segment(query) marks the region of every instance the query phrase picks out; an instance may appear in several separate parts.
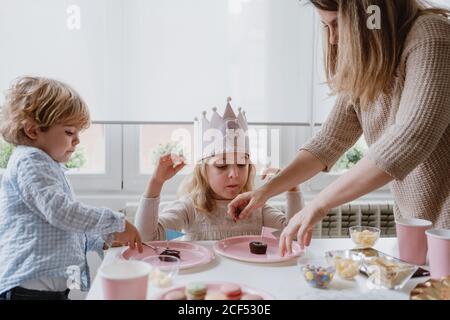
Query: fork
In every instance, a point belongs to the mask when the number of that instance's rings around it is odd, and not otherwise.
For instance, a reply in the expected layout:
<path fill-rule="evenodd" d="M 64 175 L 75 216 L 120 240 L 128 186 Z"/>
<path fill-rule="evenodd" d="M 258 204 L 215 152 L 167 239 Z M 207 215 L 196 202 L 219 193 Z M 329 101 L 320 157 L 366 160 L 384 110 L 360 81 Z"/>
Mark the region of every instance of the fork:
<path fill-rule="evenodd" d="M 148 247 L 152 249 L 153 249 L 156 253 L 158 249 L 159 248 L 152 245 L 148 244 L 144 242 L 142 242 L 143 245 Z"/>

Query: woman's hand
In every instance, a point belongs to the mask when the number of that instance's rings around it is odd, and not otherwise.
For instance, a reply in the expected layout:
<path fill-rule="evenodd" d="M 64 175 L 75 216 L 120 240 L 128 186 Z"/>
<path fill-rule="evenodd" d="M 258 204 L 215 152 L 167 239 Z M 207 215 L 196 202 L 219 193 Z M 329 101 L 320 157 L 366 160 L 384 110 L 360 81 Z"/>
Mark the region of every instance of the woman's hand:
<path fill-rule="evenodd" d="M 310 244 L 313 226 L 324 218 L 331 208 L 335 208 L 343 204 L 348 203 L 385 185 L 393 180 L 391 176 L 379 168 L 370 160 L 365 157 L 361 160 L 351 169 L 319 193 L 312 202 L 292 218 L 280 237 L 280 254 L 292 253 L 291 243 L 297 235 L 297 240 L 302 249 Z"/>
<path fill-rule="evenodd" d="M 302 251 L 305 246 L 309 246 L 311 241 L 314 226 L 326 216 L 327 211 L 318 206 L 313 203 L 311 203 L 295 215 L 284 229 L 280 236 L 279 247 L 281 256 L 292 253 L 292 243 L 296 237 Z"/>
<path fill-rule="evenodd" d="M 267 200 L 264 190 L 260 188 L 260 189 L 238 195 L 235 199 L 232 200 L 228 206 L 228 210 L 227 214 L 228 214 L 232 217 L 234 221 L 245 219 L 250 216 L 253 211 L 263 207 Z"/>
<path fill-rule="evenodd" d="M 270 180 L 281 172 L 281 169 L 277 168 L 269 167 L 268 168 L 264 168 L 261 173 L 261 179 L 264 181 L 269 182 Z M 288 190 L 290 192 L 296 192 L 300 191 L 300 188 L 297 186 L 294 187 Z"/>
<path fill-rule="evenodd" d="M 153 174 L 152 179 L 161 184 L 165 183 L 166 181 L 170 179 L 178 173 L 185 165 L 185 160 L 183 157 L 172 154 L 163 155 L 159 160 L 158 164 Z"/>

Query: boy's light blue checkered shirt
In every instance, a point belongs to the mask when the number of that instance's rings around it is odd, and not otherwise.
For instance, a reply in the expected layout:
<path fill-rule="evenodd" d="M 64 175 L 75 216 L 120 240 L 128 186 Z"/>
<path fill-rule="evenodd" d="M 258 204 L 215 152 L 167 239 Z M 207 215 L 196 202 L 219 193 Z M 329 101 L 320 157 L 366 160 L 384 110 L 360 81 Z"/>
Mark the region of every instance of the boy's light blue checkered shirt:
<path fill-rule="evenodd" d="M 87 290 L 90 285 L 89 272 L 86 256 L 88 249 L 102 253 L 103 244 L 110 234 L 124 231 L 124 216 L 109 209 L 92 207 L 76 201 L 70 185 L 66 178 L 61 164 L 57 163 L 44 151 L 32 147 L 18 146 L 12 154 L 2 180 L 0 194 L 0 294 L 29 280 L 42 278 L 67 277 L 76 267 L 80 272 L 81 290 Z"/>

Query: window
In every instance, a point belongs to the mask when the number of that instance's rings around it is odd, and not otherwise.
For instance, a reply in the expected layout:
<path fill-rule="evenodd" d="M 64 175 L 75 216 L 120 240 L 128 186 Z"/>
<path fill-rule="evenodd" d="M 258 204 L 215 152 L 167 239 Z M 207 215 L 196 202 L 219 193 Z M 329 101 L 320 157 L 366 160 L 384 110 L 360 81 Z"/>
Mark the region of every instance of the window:
<path fill-rule="evenodd" d="M 80 143 L 76 150 L 79 152 L 73 155 L 74 168 L 69 169 L 68 176 L 77 193 L 84 192 L 93 192 L 118 191 L 122 190 L 122 125 L 116 125 L 95 123 L 80 136 Z M 81 162 L 81 166 L 77 167 Z"/>
<path fill-rule="evenodd" d="M 72 156 L 70 161 L 65 166 L 70 169 L 69 174 L 105 174 L 106 165 L 105 152 L 106 154 L 105 141 L 105 126 L 103 125 L 95 124 L 80 134 L 80 144 L 77 146 L 76 151 Z"/>
<path fill-rule="evenodd" d="M 179 145 L 183 148 L 183 153 L 187 161 L 187 165 L 180 174 L 185 174 L 192 171 L 193 167 L 193 162 L 194 148 L 193 143 L 194 130 L 193 125 L 188 124 L 184 125 L 165 125 L 160 124 L 156 125 L 140 125 L 140 132 L 138 137 L 139 141 L 139 174 L 149 175 L 153 172 L 156 166 L 158 155 L 157 151 L 160 146 L 170 142 L 179 142 Z"/>
<path fill-rule="evenodd" d="M 121 161 L 116 161 L 122 157 L 113 156 L 121 153 L 121 145 L 120 140 L 121 126 L 112 127 L 99 124 L 94 124 L 80 134 L 80 143 L 66 166 L 69 170 L 67 173 L 75 188 L 79 190 L 96 190 L 100 189 L 111 190 L 121 190 L 121 169 L 117 170 L 113 168 L 121 167 Z M 9 159 L 14 149 L 14 147 L 0 138 L 0 176 L 6 167 Z M 105 161 L 108 155 L 109 162 Z M 115 183 L 111 182 L 115 179 Z M 113 140 L 116 140 L 114 144 Z"/>
<path fill-rule="evenodd" d="M 450 9 L 450 4 L 448 0 L 431 0 L 430 3 L 439 7 L 446 8 L 446 9 Z"/>
<path fill-rule="evenodd" d="M 336 163 L 332 169 L 332 172 L 339 173 L 345 172 L 346 170 L 350 169 L 363 158 L 368 148 L 368 147 L 363 136 L 355 143 L 355 145 L 348 150 Z"/>
<path fill-rule="evenodd" d="M 13 146 L 7 143 L 0 137 L 0 174 L 6 169 L 8 161 L 13 151 Z"/>
<path fill-rule="evenodd" d="M 158 145 L 176 140 L 181 136 L 187 141 L 193 141 L 188 135 L 193 135 L 193 124 L 176 124 L 170 125 L 151 124 L 147 125 L 124 125 L 124 190 L 135 192 L 142 192 L 155 167 L 153 158 L 153 154 Z M 269 165 L 275 167 L 284 167 L 294 158 L 300 146 L 306 142 L 310 136 L 309 126 L 296 126 L 250 125 L 249 130 L 250 149 L 252 160 L 256 165 L 258 174 L 265 167 Z M 191 144 L 187 151 L 189 165 L 184 168 L 179 174 L 165 184 L 163 193 L 174 195 L 180 183 L 193 170 L 193 144 Z M 260 180 L 256 179 L 257 185 Z"/>
<path fill-rule="evenodd" d="M 90 174 L 94 173 L 99 174 L 103 174 L 105 170 L 105 165 L 104 128 L 100 125 L 94 125 L 80 135 L 80 140 L 82 141 L 77 147 L 75 152 L 70 159 L 66 166 L 71 174 Z M 6 169 L 9 159 L 15 147 L 1 139 L 0 140 L 0 169 Z"/>
<path fill-rule="evenodd" d="M 155 168 L 155 162 L 159 154 L 156 150 L 163 148 L 165 144 L 171 141 L 178 141 L 183 150 L 188 166 L 186 166 L 180 174 L 192 172 L 194 161 L 194 132 L 193 125 L 144 125 L 140 127 L 140 133 L 139 137 L 140 143 L 140 174 L 151 174 Z M 269 165 L 280 167 L 280 128 L 258 125 L 249 127 L 249 135 L 251 160 L 257 167 L 258 171 Z"/>

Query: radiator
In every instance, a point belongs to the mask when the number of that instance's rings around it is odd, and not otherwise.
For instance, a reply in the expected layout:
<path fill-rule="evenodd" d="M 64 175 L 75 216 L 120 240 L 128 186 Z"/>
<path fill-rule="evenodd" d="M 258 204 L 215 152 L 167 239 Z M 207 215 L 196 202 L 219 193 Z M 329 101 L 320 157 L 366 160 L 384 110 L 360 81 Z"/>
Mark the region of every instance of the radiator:
<path fill-rule="evenodd" d="M 351 203 L 339 207 L 332 210 L 322 222 L 316 226 L 314 231 L 313 236 L 317 238 L 330 238 L 349 237 L 349 227 L 358 225 L 376 227 L 380 228 L 382 237 L 396 237 L 395 220 L 393 210 L 393 204 L 389 203 L 383 204 L 359 203 Z"/>

